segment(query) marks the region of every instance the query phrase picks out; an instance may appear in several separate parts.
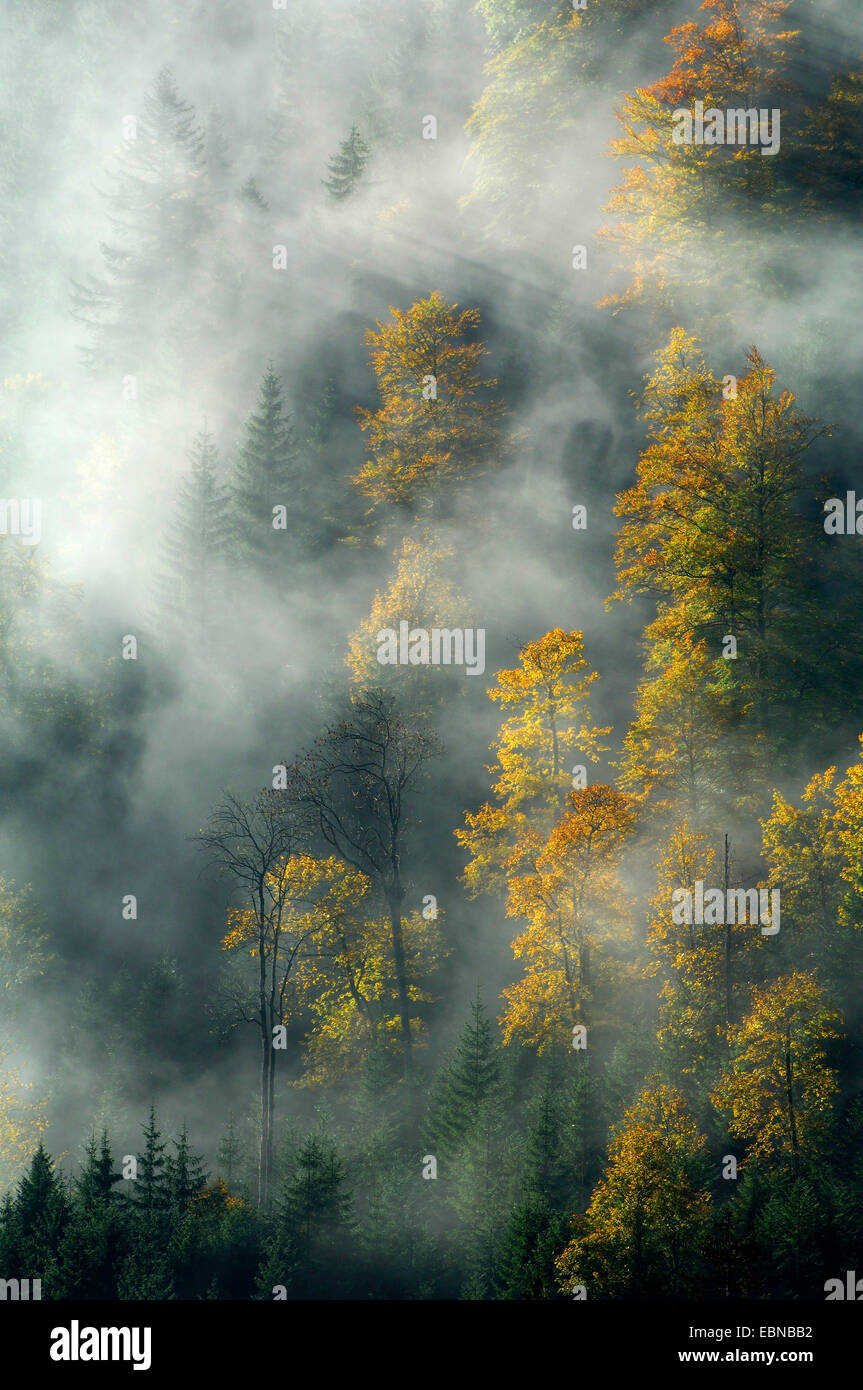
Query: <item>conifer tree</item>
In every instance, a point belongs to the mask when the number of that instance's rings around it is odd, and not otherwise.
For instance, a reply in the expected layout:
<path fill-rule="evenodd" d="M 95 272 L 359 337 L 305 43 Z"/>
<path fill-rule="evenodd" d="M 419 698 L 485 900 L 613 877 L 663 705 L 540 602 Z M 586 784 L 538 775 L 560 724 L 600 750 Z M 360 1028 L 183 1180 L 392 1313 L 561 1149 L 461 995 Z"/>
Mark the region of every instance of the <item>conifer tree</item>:
<path fill-rule="evenodd" d="M 40 1141 L 29 1167 L 18 1183 L 8 1215 L 6 1256 L 9 1262 L 3 1276 L 42 1280 L 42 1298 L 62 1297 L 63 1281 L 60 1265 L 60 1252 L 63 1235 L 69 1219 L 69 1199 L 62 1180 L 56 1172 L 51 1158 Z"/>
<path fill-rule="evenodd" d="M 438 1077 L 431 1103 L 430 1128 L 433 1142 L 446 1157 L 457 1153 L 479 1123 L 483 1106 L 495 1096 L 499 1088 L 500 1065 L 499 1045 L 494 1038 L 490 1022 L 478 991 L 470 1007 L 470 1016 L 461 1034 L 455 1052 Z"/>
<path fill-rule="evenodd" d="M 144 1148 L 137 1156 L 137 1172 L 130 1199 L 132 1206 L 131 1249 L 118 1274 L 118 1291 L 120 1299 L 141 1299 L 164 1300 L 174 1297 L 174 1284 L 169 1255 L 171 1199 L 165 1151 L 167 1147 L 156 1121 L 155 1108 L 151 1105 L 147 1123 L 142 1126 L 145 1142 Z"/>
<path fill-rule="evenodd" d="M 109 198 L 109 216 L 114 240 L 101 246 L 105 266 L 102 277 L 90 276 L 73 287 L 74 314 L 87 328 L 91 340 L 85 356 L 94 370 L 136 375 L 151 361 L 156 345 L 179 337 L 188 339 L 184 307 L 196 267 L 196 248 L 206 226 L 204 141 L 192 107 L 181 99 L 170 69 L 161 70 L 146 98 L 135 132 L 125 139 L 113 176 L 114 188 Z M 183 350 L 178 350 L 172 368 L 183 378 Z"/>
<path fill-rule="evenodd" d="M 297 454 L 291 417 L 284 404 L 282 383 L 270 362 L 260 384 L 257 407 L 248 418 L 234 473 L 233 489 L 235 545 L 239 558 L 271 583 L 277 583 L 300 554 L 306 522 L 301 501 L 305 494 L 297 474 Z M 284 515 L 273 509 L 286 508 Z"/>
<path fill-rule="evenodd" d="M 348 138 L 341 142 L 339 152 L 329 160 L 329 178 L 324 181 L 330 196 L 336 200 L 342 201 L 354 193 L 360 181 L 371 154 L 370 146 L 363 140 L 357 127 L 352 125 Z"/>
<path fill-rule="evenodd" d="M 151 1104 L 147 1122 L 142 1126 L 145 1142 L 144 1148 L 137 1156 L 137 1169 L 131 1194 L 131 1200 L 136 1213 L 145 1221 L 156 1227 L 163 1220 L 168 1209 L 170 1200 L 165 1152 L 167 1146 L 157 1125 L 155 1107 Z"/>
<path fill-rule="evenodd" d="M 230 1112 L 227 1125 L 218 1146 L 217 1159 L 220 1174 L 223 1178 L 229 1190 L 233 1189 L 234 1177 L 238 1169 L 242 1146 L 235 1123 L 233 1112 Z"/>
<path fill-rule="evenodd" d="M 257 1282 L 260 1297 L 271 1297 L 275 1285 L 284 1285 L 290 1298 L 301 1299 L 346 1296 L 345 1258 L 354 1243 L 350 1193 L 345 1190 L 345 1169 L 335 1144 L 325 1133 L 309 1135 L 298 1151 L 294 1171 L 286 1177 L 277 1207 L 273 1232 Z"/>
<path fill-rule="evenodd" d="M 193 636 L 199 641 L 212 637 L 225 596 L 226 564 L 230 539 L 230 504 L 228 490 L 218 481 L 219 465 L 218 451 L 211 434 L 204 428 L 195 438 L 190 453 L 190 471 L 182 483 L 174 520 L 164 543 L 165 572 L 159 581 L 160 605 L 170 635 L 177 639 Z"/>
<path fill-rule="evenodd" d="M 204 1161 L 202 1157 L 194 1153 L 189 1142 L 187 1128 L 184 1124 L 180 1134 L 174 1141 L 174 1153 L 166 1156 L 165 1173 L 170 1205 L 176 1217 L 185 1211 L 192 1199 L 200 1193 L 204 1187 L 208 1176 L 204 1170 Z"/>
<path fill-rule="evenodd" d="M 496 1275 L 497 1297 L 508 1300 L 552 1299 L 561 1297 L 556 1282 L 555 1259 L 566 1238 L 567 1224 L 564 1218 L 556 1212 L 542 1192 L 531 1189 L 513 1210 L 502 1240 Z"/>
<path fill-rule="evenodd" d="M 119 1176 L 115 1171 L 107 1133 L 104 1129 L 98 1147 L 94 1134 L 86 1143 L 84 1164 L 73 1186 L 73 1198 L 69 1222 L 64 1233 L 61 1249 L 64 1294 L 66 1298 L 114 1299 L 117 1295 L 115 1267 L 119 1261 L 123 1235 L 123 1202 L 113 1188 Z"/>

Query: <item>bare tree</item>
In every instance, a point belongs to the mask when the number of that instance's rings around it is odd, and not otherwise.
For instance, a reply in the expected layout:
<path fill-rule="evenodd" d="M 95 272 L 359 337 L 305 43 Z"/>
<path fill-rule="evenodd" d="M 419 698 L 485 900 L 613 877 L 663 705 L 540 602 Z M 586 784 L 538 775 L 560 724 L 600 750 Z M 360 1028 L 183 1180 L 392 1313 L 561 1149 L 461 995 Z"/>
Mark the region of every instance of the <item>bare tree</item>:
<path fill-rule="evenodd" d="M 295 900 L 285 866 L 299 847 L 295 827 L 285 812 L 285 803 L 265 790 L 249 805 L 231 793 L 226 793 L 199 837 L 202 845 L 219 871 L 234 882 L 248 926 L 248 943 L 255 953 L 256 985 L 251 994 L 233 992 L 231 1000 L 235 1018 L 253 1024 L 259 1032 L 261 1048 L 260 1110 L 260 1137 L 258 1199 L 262 1209 L 268 1205 L 273 1151 L 273 1123 L 275 1104 L 276 1029 L 285 1017 L 291 973 L 312 929 L 308 918 L 299 931 L 292 910 Z"/>
<path fill-rule="evenodd" d="M 311 748 L 296 759 L 286 779 L 288 800 L 346 863 L 366 874 L 388 905 L 393 961 L 399 1004 L 400 1026 L 406 1077 L 411 1074 L 410 1010 L 403 926 L 403 854 L 412 816 L 412 801 L 418 790 L 424 766 L 440 745 L 418 717 L 408 718 L 398 713 L 393 696 L 381 690 L 367 690 L 352 696 L 349 717 L 327 729 Z"/>

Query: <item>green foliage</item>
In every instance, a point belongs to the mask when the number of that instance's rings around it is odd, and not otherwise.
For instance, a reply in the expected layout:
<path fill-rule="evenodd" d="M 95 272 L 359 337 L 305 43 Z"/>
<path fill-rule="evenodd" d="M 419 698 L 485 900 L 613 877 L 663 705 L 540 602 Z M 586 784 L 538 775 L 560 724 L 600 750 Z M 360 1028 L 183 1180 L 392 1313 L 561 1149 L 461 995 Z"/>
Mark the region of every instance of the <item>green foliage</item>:
<path fill-rule="evenodd" d="M 192 639 L 200 643 L 211 640 L 218 629 L 227 594 L 227 558 L 231 529 L 230 500 L 227 488 L 218 481 L 219 467 L 218 451 L 211 434 L 205 429 L 197 435 L 190 452 L 190 471 L 181 486 L 173 522 L 164 542 L 165 572 L 159 580 L 159 607 L 169 635 L 175 641 Z"/>
<path fill-rule="evenodd" d="M 338 201 L 343 201 L 354 193 L 362 178 L 363 173 L 371 155 L 371 150 L 368 144 L 363 140 L 357 127 L 353 124 L 347 139 L 341 142 L 338 153 L 329 161 L 329 177 L 325 181 L 330 197 Z"/>

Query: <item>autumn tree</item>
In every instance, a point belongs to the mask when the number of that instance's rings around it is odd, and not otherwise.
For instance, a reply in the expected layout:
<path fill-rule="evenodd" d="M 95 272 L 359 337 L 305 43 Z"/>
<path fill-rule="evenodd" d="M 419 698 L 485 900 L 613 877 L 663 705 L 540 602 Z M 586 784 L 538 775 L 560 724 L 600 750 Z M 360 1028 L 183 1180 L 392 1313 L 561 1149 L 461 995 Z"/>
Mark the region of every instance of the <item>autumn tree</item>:
<path fill-rule="evenodd" d="M 617 115 L 624 133 L 612 143 L 612 154 L 633 159 L 605 209 L 619 219 L 603 233 L 616 249 L 620 265 L 630 278 L 626 290 L 603 301 L 617 309 L 644 299 L 666 304 L 684 284 L 688 294 L 709 291 L 725 276 L 733 276 L 738 287 L 750 275 L 731 227 L 731 214 L 746 215 L 754 234 L 765 214 L 776 216 L 782 191 L 777 155 L 763 157 L 760 145 L 675 141 L 675 112 L 702 100 L 706 109 L 745 110 L 777 107 L 780 95 L 791 90 L 786 71 L 797 32 L 781 27 L 792 0 L 704 0 L 705 22 L 689 21 L 672 29 L 666 40 L 676 53 L 672 68 L 664 78 L 625 96 Z"/>
<path fill-rule="evenodd" d="M 713 1105 L 727 1117 L 731 1133 L 746 1143 L 750 1157 L 789 1167 L 795 1178 L 823 1140 L 838 1084 L 835 1071 L 829 1064 L 827 1048 L 832 1039 L 841 1038 L 839 1013 L 831 1007 L 816 976 L 797 970 L 754 992 L 751 1011 L 733 1032 L 731 1065 L 712 1094 Z"/>
<path fill-rule="evenodd" d="M 307 1062 L 303 1084 L 333 1082 L 358 1071 L 367 1058 L 398 1046 L 400 1024 L 398 986 L 393 974 L 391 924 L 379 910 L 370 879 L 334 855 L 320 860 L 304 854 L 291 863 L 304 897 L 309 903 L 310 936 L 297 961 L 295 975 L 297 1008 L 308 1023 L 304 1044 Z M 405 957 L 411 961 L 410 999 L 415 1011 L 411 1019 L 412 1037 L 419 1038 L 424 1026 L 420 1010 L 431 998 L 427 982 L 443 958 L 440 912 L 429 918 L 418 910 L 402 914 Z"/>
<path fill-rule="evenodd" d="M 791 951 L 795 965 L 809 969 L 824 967 L 834 980 L 843 957 L 840 912 L 848 888 L 842 877 L 845 866 L 835 799 L 835 767 L 812 777 L 803 792 L 798 806 L 778 791 L 774 791 L 770 817 L 763 819 L 763 855 L 769 866 L 769 882 L 782 890 L 782 945 Z"/>
<path fill-rule="evenodd" d="M 419 709 L 428 709 L 452 691 L 451 678 L 464 673 L 444 666 L 414 664 L 391 666 L 378 662 L 379 634 L 387 629 L 399 634 L 401 622 L 408 622 L 408 634 L 418 628 L 428 631 L 436 627 L 449 630 L 472 626 L 466 602 L 447 575 L 446 568 L 454 550 L 428 527 L 415 534 L 405 536 L 397 553 L 396 572 L 386 589 L 375 593 L 369 614 L 349 637 L 345 662 L 351 671 L 353 683 L 360 686 L 377 685 L 398 681 L 402 695 Z"/>
<path fill-rule="evenodd" d="M 236 1019 L 251 1023 L 258 1032 L 261 1050 L 260 1095 L 260 1138 L 258 1200 L 262 1208 L 267 1205 L 272 1163 L 277 1039 L 288 1005 L 292 973 L 298 954 L 313 930 L 303 903 L 297 907 L 297 880 L 290 864 L 298 843 L 294 825 L 277 795 L 264 791 L 251 803 L 245 803 L 232 793 L 227 793 L 200 834 L 201 845 L 215 867 L 229 880 L 240 899 L 240 905 L 229 907 L 224 949 L 240 949 L 254 957 L 256 979 L 251 1001 L 244 979 L 231 993 L 231 1007 Z"/>
<path fill-rule="evenodd" d="M 804 201 L 809 215 L 822 220 L 826 214 L 837 213 L 841 216 L 852 216 L 859 207 L 863 185 L 863 68 L 849 65 L 832 76 L 828 95 L 807 112 L 793 152 L 798 176 L 806 188 Z"/>
<path fill-rule="evenodd" d="M 619 586 L 612 599 L 631 600 L 635 594 L 649 594 L 657 601 L 657 615 L 645 632 L 649 671 L 660 669 L 639 691 L 639 711 L 623 764 L 624 784 L 644 790 L 668 767 L 668 728 L 676 711 L 687 721 L 674 743 L 673 774 L 691 812 L 708 791 L 704 774 L 734 800 L 753 792 L 753 774 L 763 773 L 776 749 L 788 747 L 798 735 L 804 710 L 824 709 L 837 663 L 824 661 L 818 634 L 826 622 L 818 604 L 813 562 L 814 531 L 795 508 L 804 488 L 802 458 L 817 432 L 813 421 L 797 412 L 791 391 L 774 391 L 774 374 L 754 348 L 748 355 L 749 371 L 729 390 L 711 376 L 696 340 L 676 327 L 646 384 L 641 406 L 650 437 L 638 463 L 636 484 L 619 496 L 616 512 L 622 519 L 615 556 Z M 701 712 L 692 710 L 693 690 L 681 665 L 688 655 L 702 674 Z M 709 731 L 715 718 L 727 753 Z M 675 703 L 663 711 L 662 696 Z"/>
<path fill-rule="evenodd" d="M 769 866 L 769 883 L 781 889 L 783 918 L 782 947 L 788 965 L 817 972 L 836 998 L 851 1007 L 863 938 L 863 766 L 859 760 L 837 782 L 835 766 L 811 777 L 797 804 L 775 790 L 770 816 L 762 820 L 764 857 Z"/>
<path fill-rule="evenodd" d="M 390 307 L 390 321 L 367 331 L 366 336 L 381 402 L 377 410 L 356 409 L 361 428 L 367 433 L 370 456 L 353 481 L 375 508 L 389 503 L 423 512 L 438 506 L 455 485 L 480 476 L 498 463 L 505 443 L 501 423 L 504 407 L 495 395 L 496 380 L 481 376 L 481 362 L 489 350 L 475 338 L 480 322 L 479 311 L 448 304 L 436 290 L 425 299 L 416 301 L 407 312 Z"/>
<path fill-rule="evenodd" d="M 486 69 L 484 88 L 465 126 L 471 143 L 467 168 L 474 176 L 463 206 L 479 218 L 485 236 L 523 246 L 551 226 L 569 226 L 576 211 L 583 211 L 584 185 L 572 179 L 572 150 L 591 141 L 605 81 L 611 76 L 616 91 L 635 64 L 627 55 L 639 45 L 633 42 L 640 22 L 656 8 L 656 0 L 588 0 L 577 8 L 568 0 L 482 0 L 478 6 L 487 26 L 494 51 Z"/>
<path fill-rule="evenodd" d="M 566 1039 L 575 1025 L 588 1025 L 600 964 L 596 958 L 601 944 L 617 940 L 618 951 L 626 936 L 627 896 L 618 872 L 622 849 L 636 822 L 626 797 L 616 789 L 599 784 L 569 793 L 565 812 L 536 856 L 532 868 L 510 878 L 506 915 L 527 920 L 528 926 L 513 942 L 514 955 L 524 962 L 524 979 L 502 991 L 507 1004 L 503 1022 L 505 1042 L 519 1035 L 544 1051 L 555 1039 Z"/>
<path fill-rule="evenodd" d="M 352 695 L 348 717 L 327 728 L 310 750 L 298 756 L 290 767 L 287 780 L 287 804 L 303 818 L 305 823 L 351 867 L 367 876 L 386 904 L 389 913 L 391 962 L 397 988 L 401 1038 L 406 1076 L 410 1074 L 412 1044 L 411 1001 L 415 987 L 405 949 L 405 855 L 410 844 L 409 834 L 424 769 L 438 747 L 421 719 L 401 715 L 392 696 L 377 688 Z"/>
<path fill-rule="evenodd" d="M 741 900 L 743 907 L 736 922 L 727 921 L 728 890 L 737 891 L 727 836 L 719 859 L 706 835 L 685 822 L 676 826 L 659 848 L 656 893 L 649 904 L 647 941 L 650 957 L 645 973 L 661 981 L 659 1039 L 668 1057 L 686 1074 L 693 1074 L 701 1081 L 714 1075 L 726 1055 L 730 1025 L 736 1020 L 740 994 L 752 977 L 752 954 L 764 943 L 748 899 Z M 696 881 L 723 894 L 723 910 L 703 915 L 719 918 L 698 924 L 679 898 L 681 890 L 693 894 Z"/>
<path fill-rule="evenodd" d="M 640 684 L 635 697 L 635 716 L 627 731 L 619 764 L 621 788 L 635 799 L 658 827 L 676 819 L 681 810 L 699 824 L 721 822 L 726 798 L 717 794 L 732 760 L 729 744 L 741 715 L 741 703 L 735 692 L 727 662 L 709 656 L 706 642 L 695 642 L 685 633 L 676 641 L 661 640 L 648 649 L 646 678 Z"/>
<path fill-rule="evenodd" d="M 705 1177 L 706 1141 L 687 1110 L 683 1094 L 654 1077 L 647 1084 L 614 1131 L 606 1174 L 594 1190 L 586 1216 L 573 1218 L 575 1234 L 556 1261 L 560 1288 L 570 1291 L 582 1286 L 590 1297 L 681 1297 L 694 1290 L 698 1267 L 698 1245 L 710 1219 L 711 1203 Z"/>
<path fill-rule="evenodd" d="M 46 1102 L 43 1098 L 35 1102 L 31 1096 L 34 1084 L 22 1081 L 18 1072 L 7 1060 L 7 1053 L 0 1051 L 0 1182 L 6 1184 L 14 1180 L 40 1143 L 40 1137 L 47 1124 L 44 1111 Z"/>
<path fill-rule="evenodd" d="M 504 891 L 508 876 L 533 852 L 538 852 L 542 841 L 564 809 L 569 790 L 587 785 L 587 763 L 572 764 L 575 758 L 598 761 L 602 738 L 610 729 L 595 727 L 587 703 L 591 686 L 598 678 L 584 654 L 583 633 L 556 628 L 521 648 L 518 667 L 500 670 L 488 696 L 508 712 L 491 746 L 497 757 L 492 769 L 494 802 L 465 815 L 465 828 L 454 831 L 459 843 L 471 856 L 463 877 L 470 894 Z"/>

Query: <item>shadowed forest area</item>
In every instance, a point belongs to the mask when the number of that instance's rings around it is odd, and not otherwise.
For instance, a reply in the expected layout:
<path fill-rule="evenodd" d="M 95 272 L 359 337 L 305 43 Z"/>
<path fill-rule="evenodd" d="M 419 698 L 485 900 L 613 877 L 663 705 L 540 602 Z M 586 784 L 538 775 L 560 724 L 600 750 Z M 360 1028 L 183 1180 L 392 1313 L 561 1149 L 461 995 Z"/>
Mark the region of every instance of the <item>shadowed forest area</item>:
<path fill-rule="evenodd" d="M 858 503 L 863 356 L 863 29 L 856 0 L 147 0 L 6 0 L 0 56 L 0 1114 L 0 1280 L 40 1280 L 43 1300 L 822 1300 L 863 1261 L 863 494 Z"/>

